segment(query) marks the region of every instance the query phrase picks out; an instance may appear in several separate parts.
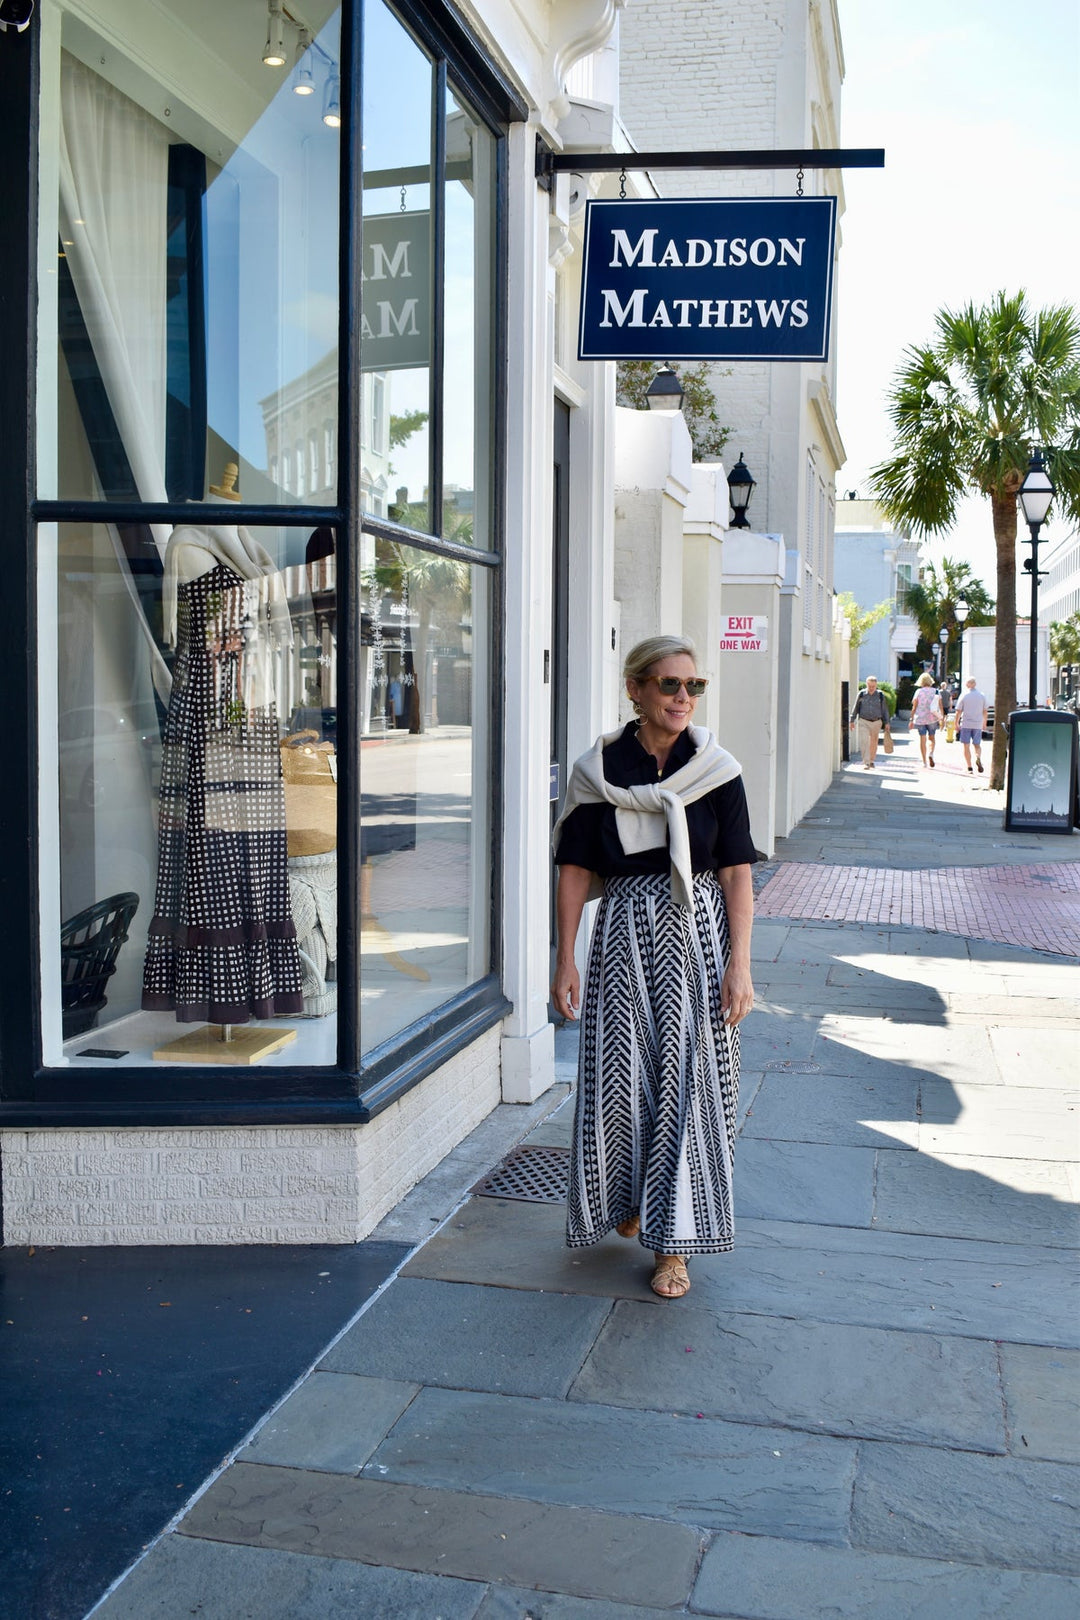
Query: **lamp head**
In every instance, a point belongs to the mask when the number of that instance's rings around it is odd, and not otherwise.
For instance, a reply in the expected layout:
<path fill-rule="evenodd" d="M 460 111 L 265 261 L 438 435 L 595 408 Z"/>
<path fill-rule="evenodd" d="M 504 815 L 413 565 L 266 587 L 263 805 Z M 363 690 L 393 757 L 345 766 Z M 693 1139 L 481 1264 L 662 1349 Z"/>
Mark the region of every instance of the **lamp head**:
<path fill-rule="evenodd" d="M 676 372 L 669 366 L 663 366 L 657 372 L 651 381 L 646 392 L 646 397 L 650 409 L 674 412 L 681 410 L 684 399 L 684 392 Z"/>
<path fill-rule="evenodd" d="M 1045 522 L 1055 489 L 1044 464 L 1041 448 L 1036 447 L 1033 451 L 1025 478 L 1019 492 L 1019 497 L 1025 520 L 1030 530 L 1036 530 Z"/>
<path fill-rule="evenodd" d="M 733 511 L 732 528 L 749 528 L 746 512 L 756 483 L 745 463 L 741 452 L 739 459 L 728 475 L 729 500 Z"/>

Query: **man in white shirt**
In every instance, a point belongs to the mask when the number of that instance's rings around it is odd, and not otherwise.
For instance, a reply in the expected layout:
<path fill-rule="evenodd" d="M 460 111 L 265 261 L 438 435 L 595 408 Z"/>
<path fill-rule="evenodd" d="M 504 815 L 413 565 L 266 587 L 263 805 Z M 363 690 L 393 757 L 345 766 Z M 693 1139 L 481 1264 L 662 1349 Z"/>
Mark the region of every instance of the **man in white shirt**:
<path fill-rule="evenodd" d="M 964 694 L 957 700 L 955 716 L 968 774 L 972 773 L 971 746 L 975 748 L 975 761 L 978 772 L 982 774 L 981 748 L 982 734 L 987 722 L 988 706 L 986 697 L 978 690 L 975 677 L 968 677 Z"/>

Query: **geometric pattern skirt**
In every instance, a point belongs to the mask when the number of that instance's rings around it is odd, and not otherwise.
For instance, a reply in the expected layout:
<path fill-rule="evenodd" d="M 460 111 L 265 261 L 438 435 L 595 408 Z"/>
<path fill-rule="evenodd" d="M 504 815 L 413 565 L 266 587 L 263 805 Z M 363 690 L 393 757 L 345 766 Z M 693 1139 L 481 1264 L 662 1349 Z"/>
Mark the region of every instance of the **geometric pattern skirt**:
<path fill-rule="evenodd" d="M 721 1017 L 721 983 L 730 948 L 724 894 L 713 872 L 694 875 L 695 914 L 672 900 L 669 874 L 607 879 L 591 943 L 581 1018 L 577 1096 L 568 1199 L 567 1246 L 590 1245 L 635 1213 L 641 1213 L 640 1244 L 657 1252 L 687 1256 L 730 1251 L 733 1246 L 732 1172 L 738 1096 L 739 1036 Z"/>

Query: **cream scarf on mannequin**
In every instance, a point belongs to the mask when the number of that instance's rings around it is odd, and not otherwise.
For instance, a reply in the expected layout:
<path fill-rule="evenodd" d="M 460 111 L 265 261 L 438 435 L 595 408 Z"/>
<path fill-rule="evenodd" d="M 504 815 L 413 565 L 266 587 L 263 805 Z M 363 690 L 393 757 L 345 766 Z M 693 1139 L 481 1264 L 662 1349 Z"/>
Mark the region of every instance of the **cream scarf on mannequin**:
<path fill-rule="evenodd" d="M 632 855 L 664 846 L 666 831 L 670 845 L 672 899 L 694 912 L 692 863 L 685 806 L 741 775 L 740 763 L 717 743 L 708 729 L 692 726 L 687 729 L 695 750 L 691 759 L 664 781 L 625 788 L 611 785 L 603 774 L 603 748 L 621 738 L 623 727 L 601 736 L 573 767 L 564 806 L 553 833 L 553 848 L 557 854 L 562 825 L 577 806 L 590 803 L 608 803 L 615 806 L 618 836 L 625 854 Z M 602 880 L 594 873 L 588 898 L 597 899 L 603 891 Z"/>

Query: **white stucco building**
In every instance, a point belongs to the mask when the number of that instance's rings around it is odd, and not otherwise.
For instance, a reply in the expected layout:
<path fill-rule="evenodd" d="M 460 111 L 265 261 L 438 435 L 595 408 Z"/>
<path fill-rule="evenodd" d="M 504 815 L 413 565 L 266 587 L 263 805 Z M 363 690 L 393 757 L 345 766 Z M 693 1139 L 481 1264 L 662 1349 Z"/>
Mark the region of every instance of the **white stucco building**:
<path fill-rule="evenodd" d="M 858 650 L 858 677 L 861 683 L 870 674 L 896 685 L 901 668 L 911 670 L 919 632 L 914 619 L 903 610 L 906 587 L 920 579 L 920 546 L 907 533 L 895 531 L 873 501 L 842 496 L 837 505 L 835 586 L 838 592 L 850 592 L 864 611 L 888 601 L 890 612 L 867 630 Z"/>
<path fill-rule="evenodd" d="M 839 758 L 839 683 L 848 673 L 833 667 L 835 478 L 846 457 L 835 410 L 835 361 L 820 364 L 740 362 L 715 369 L 715 390 L 720 420 L 733 429 L 726 454 L 729 465 L 742 453 L 757 482 L 749 515 L 755 533 L 773 537 L 770 558 L 742 559 L 756 580 L 779 572 L 784 615 L 778 634 L 778 693 L 769 736 L 774 765 L 767 801 L 755 814 L 775 834 L 784 835 L 823 791 Z M 844 64 L 836 0 L 740 0 L 713 9 L 696 0 L 634 0 L 620 22 L 621 109 L 624 125 L 639 150 L 811 149 L 840 147 L 840 98 Z M 795 196 L 799 181 L 792 171 L 658 171 L 652 178 L 660 194 L 675 196 Z M 842 174 L 834 170 L 808 170 L 801 182 L 805 195 L 837 195 L 841 217 L 844 203 Z"/>
<path fill-rule="evenodd" d="M 198 0 L 41 0 L 18 72 L 29 117 L 8 135 L 26 192 L 1 224 L 11 296 L 0 311 L 0 340 L 37 408 L 35 447 L 13 451 L 0 484 L 7 567 L 34 588 L 12 592 L 6 690 L 40 728 L 8 758 L 9 864 L 0 1128 L 7 1241 L 44 1244 L 356 1242 L 496 1104 L 535 1100 L 555 1078 L 548 1006 L 552 779 L 619 717 L 621 654 L 639 634 L 685 629 L 714 677 L 703 718 L 744 763 L 757 845 L 767 854 L 824 788 L 839 757 L 839 687 L 848 659 L 833 600 L 833 490 L 843 450 L 833 414 L 833 364 L 745 365 L 718 383 L 722 413 L 758 482 L 748 530 L 731 531 L 723 466 L 694 464 L 682 418 L 616 410 L 614 366 L 574 358 L 584 195 L 617 196 L 617 174 L 537 183 L 537 146 L 581 152 L 692 145 L 836 146 L 842 57 L 833 0 L 736 0 L 717 8 L 632 0 L 314 0 L 306 9 L 318 95 L 294 96 L 295 25 L 280 72 L 261 60 L 266 9 Z M 258 1006 L 250 1022 L 284 1043 L 247 1067 L 222 1050 L 223 1009 L 139 995 L 148 938 L 188 936 L 156 913 L 163 714 L 171 701 L 169 541 L 177 524 L 204 533 L 239 524 L 258 540 L 242 558 L 253 603 L 268 575 L 283 576 L 259 698 L 283 734 L 303 724 L 336 761 L 337 843 L 313 857 L 337 969 L 335 1011 Z M 114 974 L 93 1006 L 72 1006 L 73 921 L 117 897 L 135 901 Z M 363 264 L 359 214 L 408 222 L 414 245 L 441 233 L 438 254 L 383 246 L 378 264 Z M 793 175 L 725 176 L 725 191 L 793 192 Z M 182 1009 L 212 1032 L 195 1060 L 176 1050 Z M 731 614 L 759 625 L 755 650 L 720 649 Z M 242 468 L 237 500 L 214 494 L 227 461 Z M 807 172 L 805 190 L 840 190 L 839 175 Z M 365 274 L 378 273 L 380 318 L 364 305 Z M 214 656 L 232 657 L 240 641 L 210 637 Z M 241 697 L 224 694 L 219 719 L 228 728 Z M 101 167 L 82 167 L 106 124 Z M 665 176 L 686 193 L 718 182 Z"/>

